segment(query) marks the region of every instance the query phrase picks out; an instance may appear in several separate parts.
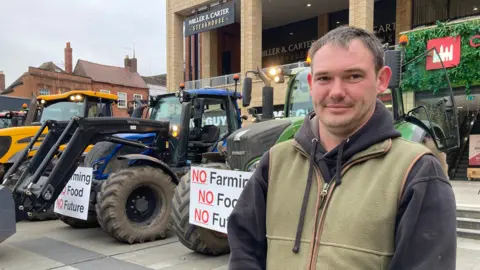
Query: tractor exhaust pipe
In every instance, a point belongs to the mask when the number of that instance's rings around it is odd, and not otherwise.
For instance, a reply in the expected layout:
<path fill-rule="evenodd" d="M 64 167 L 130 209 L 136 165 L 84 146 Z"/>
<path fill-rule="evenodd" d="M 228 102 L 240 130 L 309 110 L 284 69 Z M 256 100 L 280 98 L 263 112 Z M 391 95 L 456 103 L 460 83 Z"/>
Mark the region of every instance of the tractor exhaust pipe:
<path fill-rule="evenodd" d="M 16 233 L 16 216 L 15 205 L 13 197 L 10 189 L 0 184 L 0 243 L 4 242 L 7 239 Z"/>

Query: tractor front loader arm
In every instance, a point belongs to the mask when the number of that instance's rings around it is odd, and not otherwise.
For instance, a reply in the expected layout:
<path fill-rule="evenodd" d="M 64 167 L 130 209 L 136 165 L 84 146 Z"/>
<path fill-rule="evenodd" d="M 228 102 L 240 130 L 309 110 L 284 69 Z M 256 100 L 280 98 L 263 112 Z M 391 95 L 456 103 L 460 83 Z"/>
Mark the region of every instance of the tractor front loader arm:
<path fill-rule="evenodd" d="M 72 176 L 77 168 L 77 162 L 81 157 L 85 149 L 90 145 L 102 141 L 107 141 L 124 144 L 147 149 L 152 148 L 164 154 L 164 159 L 168 161 L 169 155 L 167 143 L 169 134 L 169 122 L 143 119 L 101 117 L 91 118 L 78 118 L 71 119 L 61 133 L 62 128 L 58 127 L 58 123 L 52 122 L 53 128 L 47 135 L 28 166 L 19 178 L 12 191 L 13 199 L 15 203 L 16 221 L 24 220 L 29 212 L 37 212 L 48 208 L 52 205 Z M 113 136 L 120 133 L 157 133 L 156 142 L 152 147 L 136 142 Z M 6 179 L 14 173 L 19 161 L 7 172 Z M 64 151 L 59 154 L 59 146 L 68 143 Z M 55 155 L 58 159 L 52 162 Z M 25 156 L 28 150 L 28 146 L 24 153 Z M 54 168 L 46 170 L 49 166 Z"/>

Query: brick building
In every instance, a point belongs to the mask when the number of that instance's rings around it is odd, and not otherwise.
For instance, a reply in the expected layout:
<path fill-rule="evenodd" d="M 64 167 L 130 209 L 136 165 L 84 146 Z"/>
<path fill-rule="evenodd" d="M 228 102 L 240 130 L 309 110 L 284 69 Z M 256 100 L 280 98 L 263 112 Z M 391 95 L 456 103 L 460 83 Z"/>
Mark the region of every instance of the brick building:
<path fill-rule="evenodd" d="M 66 45 L 64 54 L 65 58 L 65 71 L 52 62 L 47 62 L 38 67 L 29 67 L 27 72 L 22 75 L 8 87 L 0 92 L 3 95 L 29 98 L 33 95 L 39 95 L 63 93 L 72 90 L 91 90 L 115 94 L 118 96 L 118 103 L 114 108 L 113 112 L 115 116 L 120 116 L 124 117 L 128 116 L 127 103 L 137 97 L 144 99 L 148 97 L 149 90 L 145 82 L 137 71 L 137 59 L 125 57 L 125 67 L 110 66 L 94 63 L 79 59 L 73 69 L 72 49 L 69 42 Z"/>

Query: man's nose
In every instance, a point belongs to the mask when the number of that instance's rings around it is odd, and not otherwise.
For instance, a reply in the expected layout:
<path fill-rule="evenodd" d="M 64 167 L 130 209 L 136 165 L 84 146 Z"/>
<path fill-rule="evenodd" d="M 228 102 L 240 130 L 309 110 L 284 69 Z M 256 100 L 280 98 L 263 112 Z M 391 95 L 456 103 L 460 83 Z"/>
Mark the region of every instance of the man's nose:
<path fill-rule="evenodd" d="M 341 79 L 339 78 L 334 78 L 334 80 L 332 82 L 330 90 L 330 96 L 335 99 L 342 99 L 345 95 L 345 86 Z"/>

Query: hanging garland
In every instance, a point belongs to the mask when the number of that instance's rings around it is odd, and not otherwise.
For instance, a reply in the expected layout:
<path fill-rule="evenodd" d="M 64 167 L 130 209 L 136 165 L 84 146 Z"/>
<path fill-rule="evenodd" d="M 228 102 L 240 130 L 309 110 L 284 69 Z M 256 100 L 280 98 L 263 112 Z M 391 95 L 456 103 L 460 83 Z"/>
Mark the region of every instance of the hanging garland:
<path fill-rule="evenodd" d="M 450 24 L 439 22 L 438 21 L 435 28 L 409 32 L 405 34 L 408 38 L 408 43 L 405 50 L 405 63 L 424 53 L 427 49 L 427 42 L 432 39 L 453 36 L 461 35 L 461 56 L 459 65 L 455 67 L 446 69 L 452 88 L 460 87 L 465 88 L 466 95 L 470 95 L 470 90 L 472 86 L 480 86 L 480 48 L 478 44 L 480 44 L 480 19 Z M 423 58 L 408 65 L 402 76 L 402 90 L 405 92 L 431 91 L 436 92 L 440 89 L 444 89 L 447 85 L 443 69 L 431 70 L 426 70 L 425 64 L 426 60 Z"/>

